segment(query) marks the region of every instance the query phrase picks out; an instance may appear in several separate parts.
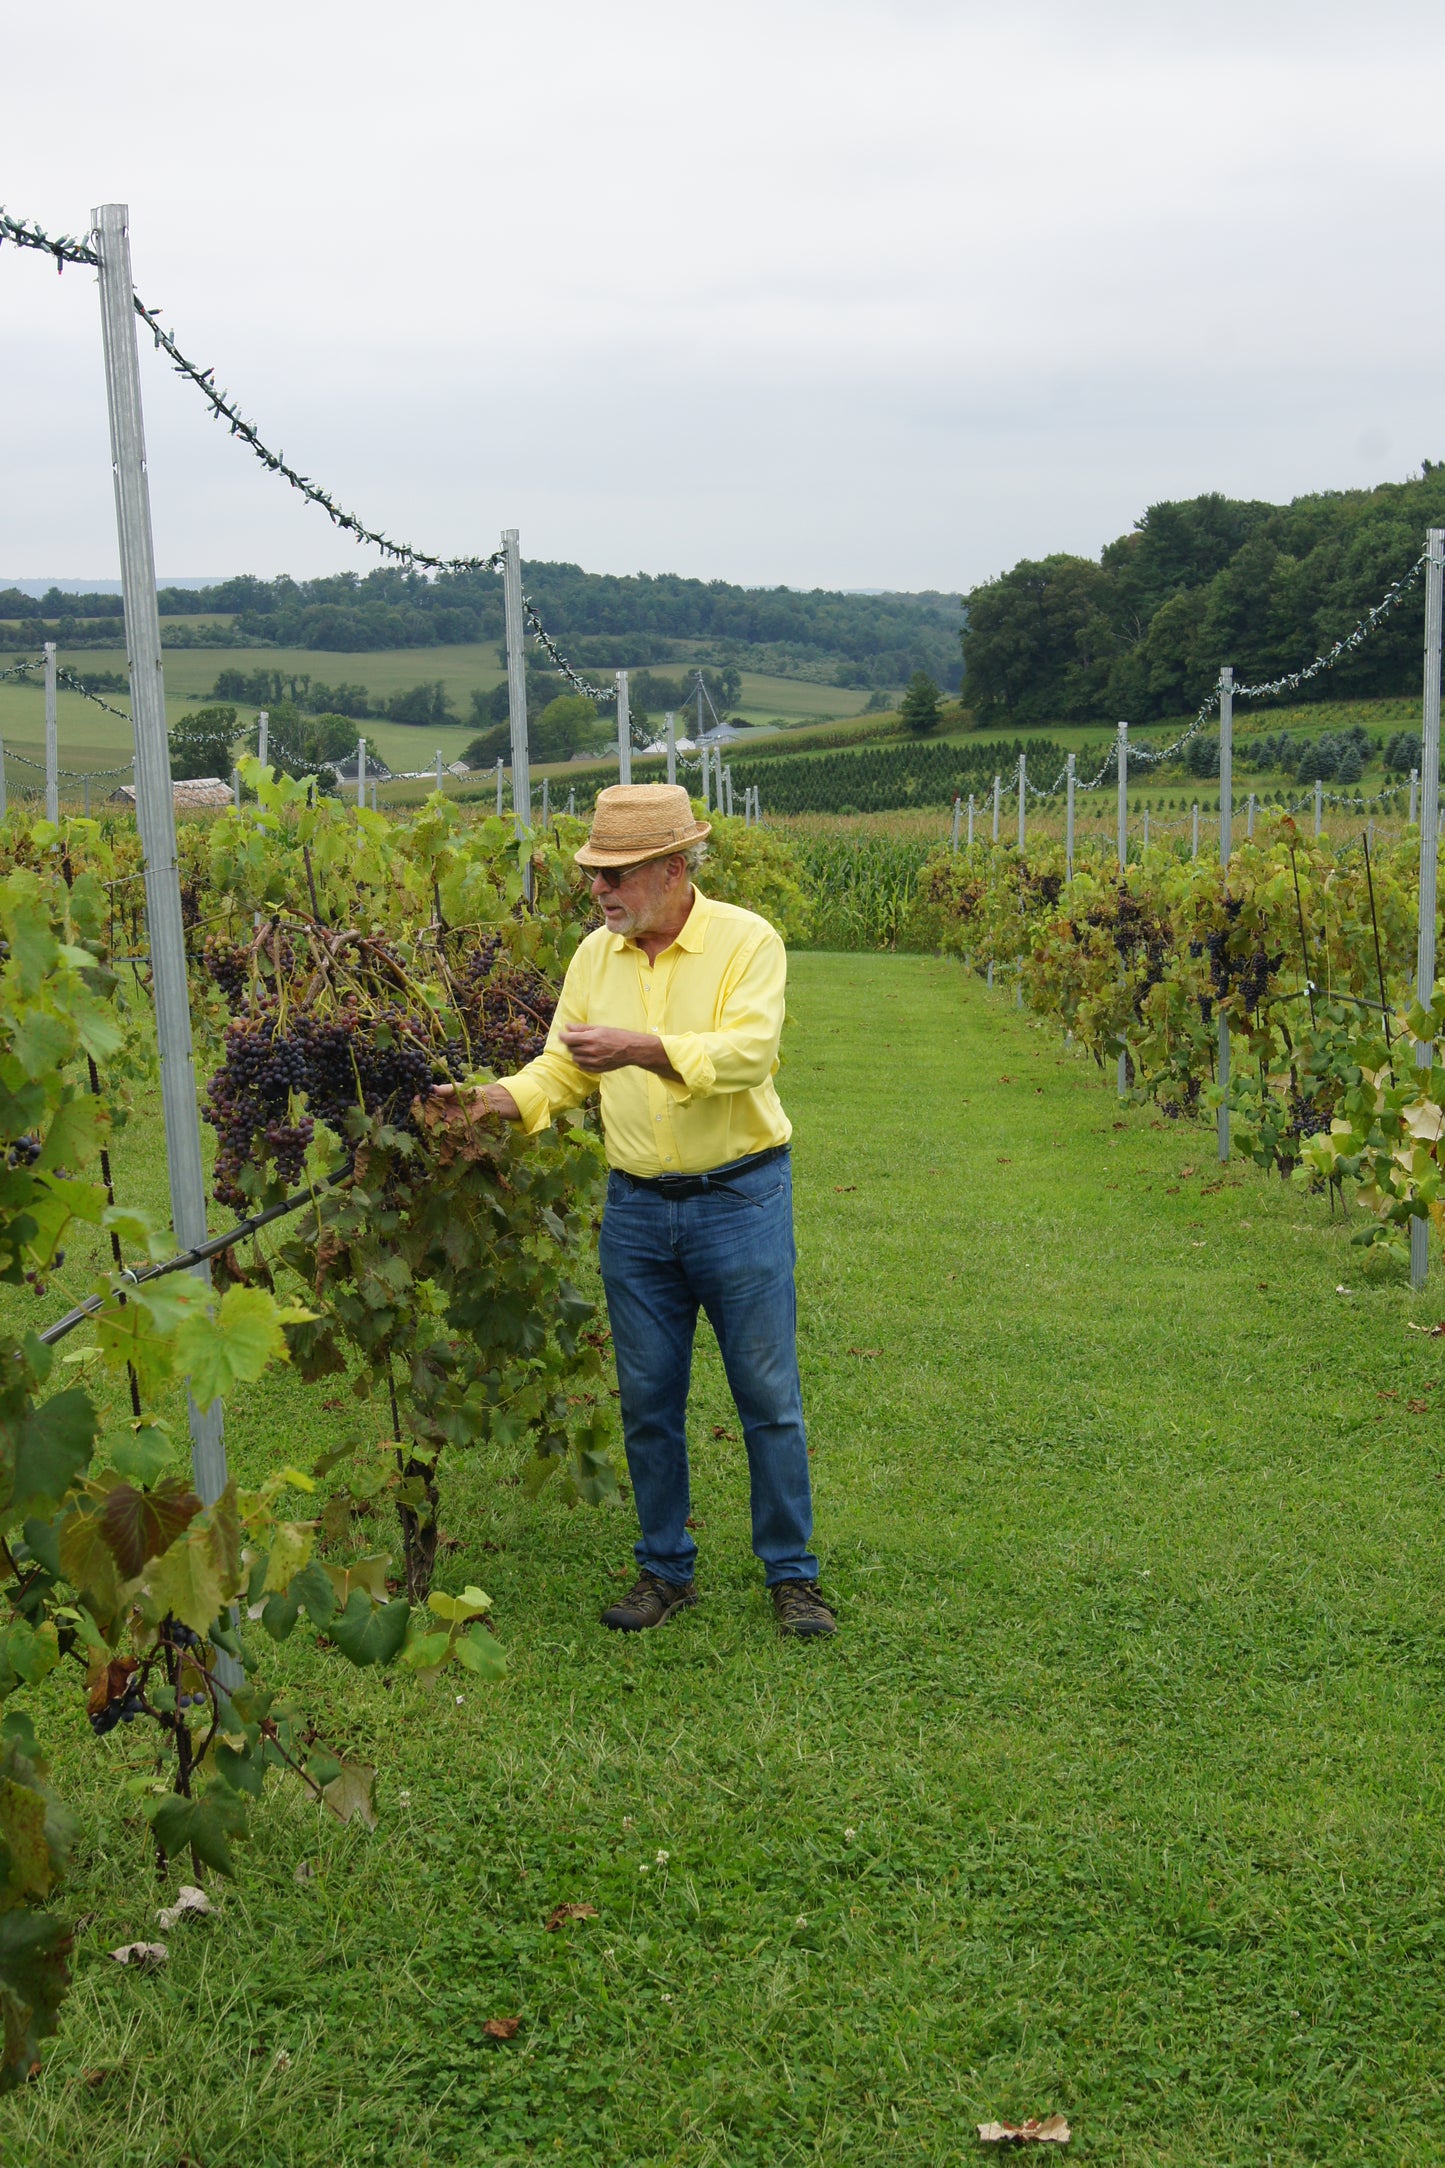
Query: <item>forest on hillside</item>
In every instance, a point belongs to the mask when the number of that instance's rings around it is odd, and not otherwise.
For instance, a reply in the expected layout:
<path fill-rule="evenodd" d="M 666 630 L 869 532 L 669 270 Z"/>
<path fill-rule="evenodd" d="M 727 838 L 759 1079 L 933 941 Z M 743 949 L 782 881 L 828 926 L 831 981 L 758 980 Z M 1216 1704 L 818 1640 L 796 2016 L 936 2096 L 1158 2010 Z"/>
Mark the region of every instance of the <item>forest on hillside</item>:
<path fill-rule="evenodd" d="M 919 668 L 956 690 L 960 678 L 959 594 L 855 593 L 741 586 L 669 575 L 600 575 L 567 563 L 527 562 L 525 585 L 549 631 L 581 669 L 636 668 L 697 660 L 818 677 L 841 687 L 899 687 Z M 503 629 L 502 583 L 498 574 L 446 574 L 433 578 L 395 568 L 305 580 L 238 577 L 204 589 L 165 588 L 159 598 L 163 617 L 233 617 L 218 637 L 200 628 L 183 644 L 269 646 L 336 652 L 377 651 L 500 640 Z M 50 592 L 39 598 L 0 589 L 0 618 L 33 639 L 58 636 L 67 645 L 113 643 L 122 613 L 119 595 Z"/>
<path fill-rule="evenodd" d="M 982 724 L 1146 720 L 1187 712 L 1202 702 L 1226 662 L 1242 682 L 1267 681 L 1299 668 L 1348 632 L 1421 555 L 1427 526 L 1445 524 L 1445 463 L 1426 461 L 1418 477 L 1365 490 L 1316 493 L 1280 505 L 1208 495 L 1150 506 L 1130 533 L 1105 546 L 1098 560 L 1063 553 L 1021 562 L 965 597 L 964 657 L 968 704 Z M 1370 638 L 1316 681 L 1309 696 L 1334 699 L 1405 693 L 1419 689 L 1424 587 L 1419 580 Z"/>

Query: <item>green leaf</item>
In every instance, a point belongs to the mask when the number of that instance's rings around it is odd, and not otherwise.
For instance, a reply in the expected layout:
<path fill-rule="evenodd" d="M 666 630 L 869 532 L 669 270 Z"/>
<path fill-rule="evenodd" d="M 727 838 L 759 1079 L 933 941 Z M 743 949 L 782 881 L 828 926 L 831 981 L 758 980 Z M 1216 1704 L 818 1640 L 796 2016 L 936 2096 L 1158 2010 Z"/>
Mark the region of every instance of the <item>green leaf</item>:
<path fill-rule="evenodd" d="M 507 1665 L 505 1650 L 482 1625 L 475 1625 L 455 1643 L 455 1655 L 462 1665 L 484 1681 L 495 1681 L 504 1675 Z"/>
<path fill-rule="evenodd" d="M 123 1481 L 109 1493 L 97 1518 L 123 1579 L 133 1579 L 141 1573 L 149 1559 L 162 1555 L 202 1509 L 200 1500 L 181 1477 L 169 1476 L 151 1490 L 143 1490 Z"/>
<path fill-rule="evenodd" d="M 310 1619 L 320 1629 L 327 1629 L 337 1608 L 336 1594 L 327 1572 L 314 1560 L 293 1578 L 288 1595 L 305 1608 Z"/>
<path fill-rule="evenodd" d="M 60 1018 L 42 1011 L 31 1011 L 12 1036 L 11 1046 L 27 1077 L 37 1080 L 58 1072 L 68 1058 L 73 1042 L 72 1028 Z"/>
<path fill-rule="evenodd" d="M 427 1607 L 435 1616 L 448 1621 L 465 1621 L 490 1611 L 493 1605 L 490 1596 L 470 1583 L 458 1596 L 434 1590 L 427 1598 Z"/>
<path fill-rule="evenodd" d="M 199 1634 L 207 1634 L 225 1600 L 220 1570 L 210 1529 L 192 1529 L 178 1541 L 156 1562 L 148 1578 L 149 1607 L 157 1621 L 168 1613 Z"/>
<path fill-rule="evenodd" d="M 31 1409 L 21 1424 L 15 1448 L 13 1484 L 9 1501 L 2 1501 L 9 1519 L 19 1520 L 60 1503 L 90 1461 L 98 1425 L 88 1393 L 76 1386 Z"/>
<path fill-rule="evenodd" d="M 289 1637 L 297 1622 L 301 1605 L 301 1599 L 294 1584 L 290 1590 L 274 1594 L 267 1600 L 261 1614 L 261 1624 L 272 1639 L 281 1642 Z"/>
<path fill-rule="evenodd" d="M 234 1790 L 247 1793 L 258 1798 L 262 1796 L 265 1772 L 264 1756 L 248 1746 L 242 1751 L 221 1740 L 216 1747 L 214 1755 L 217 1776 Z"/>
<path fill-rule="evenodd" d="M 98 1516 L 86 1500 L 60 1524 L 58 1550 L 62 1574 L 82 1596 L 87 1597 L 101 1619 L 112 1620 L 120 1607 L 119 1579 L 113 1555 Z"/>
<path fill-rule="evenodd" d="M 131 1481 L 150 1488 L 173 1460 L 174 1448 L 169 1433 L 162 1425 L 143 1422 L 128 1426 L 102 1441 L 102 1452 L 117 1471 Z"/>
<path fill-rule="evenodd" d="M 357 1666 L 390 1662 L 402 1647 L 410 1617 L 410 1607 L 405 1598 L 397 1598 L 378 1609 L 373 1607 L 370 1597 L 361 1590 L 354 1590 L 343 1612 L 331 1621 L 328 1631 L 338 1647 Z"/>
<path fill-rule="evenodd" d="M 314 1547 L 316 1532 L 313 1526 L 302 1523 L 278 1523 L 273 1532 L 264 1586 L 266 1592 L 283 1591 L 307 1565 Z"/>
<path fill-rule="evenodd" d="M 273 1297 L 263 1289 L 240 1286 L 228 1289 L 212 1314 L 200 1310 L 185 1318 L 177 1332 L 177 1358 L 188 1379 L 195 1402 L 204 1407 L 231 1391 L 236 1384 L 254 1382 L 272 1360 L 285 1360 L 288 1349 Z"/>
<path fill-rule="evenodd" d="M 447 1660 L 452 1644 L 449 1630 L 439 1630 L 421 1635 L 407 1643 L 401 1653 L 400 1661 L 409 1669 L 420 1672 L 434 1671 L 440 1668 Z"/>
<path fill-rule="evenodd" d="M 317 1786 L 323 1790 L 343 1774 L 343 1762 L 333 1754 L 323 1749 L 317 1749 L 307 1759 L 304 1765 L 306 1773 Z"/>
<path fill-rule="evenodd" d="M 245 1834 L 246 1811 L 242 1798 L 229 1788 L 213 1787 L 202 1798 L 189 1800 L 173 1795 L 158 1801 L 148 1811 L 158 1846 L 171 1857 L 189 1848 L 201 1862 L 230 1877 L 236 1872 L 227 1840 L 239 1838 Z"/>
<path fill-rule="evenodd" d="M 99 1149 L 97 1114 L 101 1102 L 89 1096 L 72 1098 L 60 1107 L 45 1134 L 40 1155 L 35 1163 L 37 1171 L 49 1172 L 61 1166 L 78 1167 L 91 1160 Z"/>
<path fill-rule="evenodd" d="M 40 2042 L 57 2030 L 59 2011 L 68 1987 L 72 1932 L 66 1922 L 50 1913 L 25 1907 L 0 1915 L 0 2010 L 4 2031 L 4 2057 L 0 2069 L 0 2089 L 9 2090 L 25 2081 L 38 2057 Z"/>

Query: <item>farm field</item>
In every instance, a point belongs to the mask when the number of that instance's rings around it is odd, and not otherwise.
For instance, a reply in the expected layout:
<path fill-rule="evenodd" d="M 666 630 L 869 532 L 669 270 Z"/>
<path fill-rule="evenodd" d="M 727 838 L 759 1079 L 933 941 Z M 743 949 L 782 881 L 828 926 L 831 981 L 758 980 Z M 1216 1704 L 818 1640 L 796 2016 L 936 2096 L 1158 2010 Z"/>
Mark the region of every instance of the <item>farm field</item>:
<path fill-rule="evenodd" d="M 0 2104 L 0 2153 L 65 2168 L 503 2164 L 555 2158 L 593 2168 L 958 2161 L 980 2118 L 1066 2111 L 1079 2160 L 1171 2168 L 1437 2163 L 1443 2153 L 1439 1706 L 1440 1356 L 1438 1271 L 1425 1295 L 1361 1284 L 1324 1204 L 1213 1159 L 1211 1133 L 1118 1107 L 1093 1065 L 953 966 L 916 958 L 796 956 L 781 1091 L 797 1126 L 801 1340 L 825 1573 L 844 1631 L 821 1650 L 775 1642 L 745 1543 L 745 1486 L 716 1351 L 703 1328 L 693 1410 L 704 1603 L 659 1633 L 619 1642 L 594 1623 L 630 1553 L 626 1511 L 530 1504 L 485 1466 L 446 1497 L 447 1585 L 477 1580 L 493 1594 L 510 1675 L 463 1697 L 340 1667 L 298 1633 L 267 1665 L 329 1732 L 381 1764 L 377 1836 L 322 1821 L 293 1794 L 268 1794 L 216 1920 L 181 1923 L 163 1973 L 122 1973 L 103 1953 L 154 1928 L 144 1830 L 116 1801 L 140 1744 L 120 1730 L 96 1748 L 73 1697 L 44 1712 L 64 1788 L 86 1815 L 70 1908 L 85 1915 L 74 1994 L 39 2079 Z M 332 1443 L 336 1419 L 284 1375 L 248 1390 L 227 1417 L 232 1460 L 246 1479 Z M 157 1195 L 163 1177 L 152 1100 L 122 1149 Z M 598 1910 L 547 1933 L 559 1902 Z M 483 2032 L 500 2015 L 522 2020 L 505 2043 Z"/>

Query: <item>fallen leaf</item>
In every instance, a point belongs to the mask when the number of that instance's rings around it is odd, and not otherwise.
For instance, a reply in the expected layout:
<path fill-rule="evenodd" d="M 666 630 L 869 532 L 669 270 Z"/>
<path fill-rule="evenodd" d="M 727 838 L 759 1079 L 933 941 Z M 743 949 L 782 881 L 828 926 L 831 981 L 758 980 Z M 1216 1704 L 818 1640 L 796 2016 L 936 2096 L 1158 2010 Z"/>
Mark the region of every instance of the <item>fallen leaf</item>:
<path fill-rule="evenodd" d="M 1179 1186 L 1177 1185 L 1165 1185 L 1165 1194 L 1179 1194 Z"/>
<path fill-rule="evenodd" d="M 309 1862 L 302 1860 L 293 1871 L 293 1880 L 299 1885 L 303 1885 L 315 1879 L 315 1869 Z"/>
<path fill-rule="evenodd" d="M 1406 1404 L 1409 1412 L 1420 1414 L 1429 1413 L 1431 1404 L 1424 1398 L 1411 1398 Z"/>
<path fill-rule="evenodd" d="M 1198 1170 L 1192 1165 L 1183 1166 L 1179 1171 L 1179 1177 L 1181 1181 L 1192 1178 Z"/>
<path fill-rule="evenodd" d="M 564 1902 L 557 1905 L 545 1923 L 544 1931 L 552 1934 L 568 1921 L 599 1916 L 597 1908 L 585 1902 Z"/>
<path fill-rule="evenodd" d="M 1008 1084 L 1013 1081 L 1011 1077 L 1007 1075 L 1000 1075 L 997 1081 L 1002 1084 Z"/>
<path fill-rule="evenodd" d="M 1003 1164 L 1011 1164 L 1012 1160 L 1010 1156 L 1006 1155 L 999 1155 L 996 1163 Z"/>
<path fill-rule="evenodd" d="M 486 2035 L 497 2040 L 509 2040 L 514 2037 L 520 2026 L 521 2020 L 519 2016 L 490 2018 L 484 2023 L 483 2030 Z"/>
<path fill-rule="evenodd" d="M 714 1425 L 711 1433 L 715 1439 L 721 1439 L 736 1442 L 736 1435 L 725 1425 Z"/>
<path fill-rule="evenodd" d="M 1067 2144 L 1071 2136 L 1070 2126 L 1062 2115 L 1054 2115 L 1042 2120 L 1030 2118 L 1020 2125 L 1012 2125 L 996 2122 L 977 2125 L 978 2137 L 984 2143 L 999 2143 L 1043 2142 Z"/>
<path fill-rule="evenodd" d="M 113 2069 L 101 2067 L 86 2069 L 83 2074 L 83 2082 L 89 2090 L 98 2090 L 111 2077 L 116 2074 Z"/>
<path fill-rule="evenodd" d="M 856 1192 L 857 1185 L 834 1185 L 835 1192 L 841 1194 L 852 1193 Z"/>
<path fill-rule="evenodd" d="M 372 1795 L 376 1771 L 374 1766 L 358 1761 L 343 1761 L 340 1775 L 323 1785 L 322 1798 L 328 1809 L 344 1823 L 349 1823 L 354 1816 L 369 1830 L 374 1830 L 377 1824 Z"/>
<path fill-rule="evenodd" d="M 688 1517 L 685 1523 L 687 1528 L 695 1530 L 703 1530 L 708 1525 L 703 1517 Z"/>
<path fill-rule="evenodd" d="M 1352 1295 L 1353 1291 L 1342 1283 L 1338 1283 L 1334 1291 L 1339 1295 L 1344 1296 Z"/>
<path fill-rule="evenodd" d="M 867 1348 L 852 1346 L 845 1350 L 848 1354 L 866 1359 L 874 1359 L 880 1356 L 882 1351 L 876 1348 Z"/>
<path fill-rule="evenodd" d="M 170 1932 L 175 1928 L 180 1919 L 188 1913 L 211 1914 L 215 1909 L 206 1893 L 195 1886 L 182 1885 L 178 1892 L 176 1904 L 158 1911 L 157 1919 L 162 1932 Z"/>
<path fill-rule="evenodd" d="M 167 1946 L 161 1942 L 147 1942 L 137 1941 L 123 1945 L 109 1953 L 114 1960 L 124 1966 L 133 1966 L 139 1969 L 152 1969 L 165 1962 L 168 1956 Z"/>
<path fill-rule="evenodd" d="M 1398 1391 L 1391 1389 L 1382 1389 L 1377 1391 L 1376 1397 L 1383 1400 L 1396 1401 L 1400 1398 Z"/>

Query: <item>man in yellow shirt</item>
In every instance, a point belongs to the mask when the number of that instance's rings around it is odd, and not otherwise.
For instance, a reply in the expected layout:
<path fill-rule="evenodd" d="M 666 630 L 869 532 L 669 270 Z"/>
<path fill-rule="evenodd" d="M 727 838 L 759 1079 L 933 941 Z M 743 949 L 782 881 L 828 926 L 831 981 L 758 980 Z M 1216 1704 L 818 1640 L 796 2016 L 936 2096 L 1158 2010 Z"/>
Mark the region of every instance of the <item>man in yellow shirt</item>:
<path fill-rule="evenodd" d="M 715 1332 L 747 1444 L 754 1551 L 762 1562 L 781 1631 L 799 1637 L 833 1633 L 836 1621 L 818 1593 L 808 1462 L 797 1365 L 789 1122 L 773 1088 L 785 1002 L 786 958 L 780 935 L 759 915 L 708 899 L 691 882 L 709 834 L 680 785 L 620 785 L 600 792 L 589 840 L 578 853 L 606 922 L 582 941 L 568 970 L 544 1053 L 514 1076 L 484 1089 L 482 1103 L 535 1133 L 598 1089 L 610 1171 L 599 1253 L 617 1366 L 625 1443 L 640 1527 L 637 1583 L 601 1620 L 623 1632 L 651 1628 L 696 1601 L 685 1420 L 696 1319 L 701 1306 Z"/>

